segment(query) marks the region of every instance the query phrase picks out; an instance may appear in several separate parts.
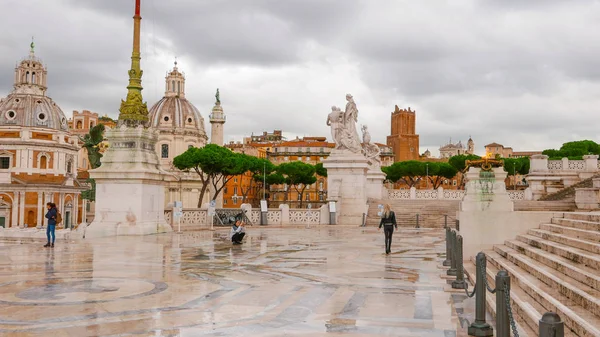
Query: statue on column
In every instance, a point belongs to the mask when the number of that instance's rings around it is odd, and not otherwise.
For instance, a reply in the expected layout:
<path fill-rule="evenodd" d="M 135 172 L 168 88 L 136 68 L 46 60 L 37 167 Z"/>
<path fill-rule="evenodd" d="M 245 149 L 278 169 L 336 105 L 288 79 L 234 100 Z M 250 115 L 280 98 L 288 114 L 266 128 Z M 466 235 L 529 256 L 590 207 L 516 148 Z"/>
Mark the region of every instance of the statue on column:
<path fill-rule="evenodd" d="M 350 152 L 358 153 L 362 152 L 360 141 L 356 128 L 357 117 L 358 115 L 358 110 L 351 94 L 347 94 L 346 97 L 347 102 L 346 109 L 343 113 L 340 108 L 333 106 L 332 111 L 328 116 L 326 124 L 331 127 L 332 137 L 336 145 L 336 149 L 344 150 L 346 149 L 352 151 Z"/>

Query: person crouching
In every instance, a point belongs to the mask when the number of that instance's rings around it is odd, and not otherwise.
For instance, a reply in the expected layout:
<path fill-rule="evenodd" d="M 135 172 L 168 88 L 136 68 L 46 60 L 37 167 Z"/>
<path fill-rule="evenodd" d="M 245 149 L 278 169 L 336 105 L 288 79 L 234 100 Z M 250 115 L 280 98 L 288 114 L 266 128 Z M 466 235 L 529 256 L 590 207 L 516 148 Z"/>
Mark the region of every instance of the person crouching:
<path fill-rule="evenodd" d="M 231 240 L 233 244 L 242 244 L 242 239 L 244 238 L 245 234 L 245 222 L 241 220 L 237 220 L 235 225 L 232 226 L 231 234 Z"/>

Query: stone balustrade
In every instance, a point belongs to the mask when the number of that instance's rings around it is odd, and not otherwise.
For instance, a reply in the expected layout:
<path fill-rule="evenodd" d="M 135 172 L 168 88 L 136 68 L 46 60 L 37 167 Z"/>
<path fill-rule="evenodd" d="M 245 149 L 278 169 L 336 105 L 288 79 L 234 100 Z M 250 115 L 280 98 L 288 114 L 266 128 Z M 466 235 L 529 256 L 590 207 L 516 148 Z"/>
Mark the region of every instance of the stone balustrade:
<path fill-rule="evenodd" d="M 324 205 L 319 208 L 311 209 L 290 209 L 287 204 L 281 204 L 278 209 L 268 209 L 267 216 L 267 225 L 317 225 L 329 223 L 329 212 L 328 205 Z M 209 228 L 211 219 L 209 219 L 207 209 L 183 209 L 180 224 L 182 228 L 186 228 L 197 227 L 197 229 Z M 248 217 L 252 224 L 260 224 L 260 209 L 253 209 L 248 205 L 244 204 L 240 209 L 245 209 Z M 177 222 L 173 219 L 172 210 L 165 210 L 165 221 L 173 226 L 177 226 Z"/>
<path fill-rule="evenodd" d="M 549 157 L 545 155 L 532 155 L 530 162 L 530 173 L 540 172 L 596 172 L 600 171 L 600 165 L 598 161 L 598 155 L 589 155 L 583 156 L 583 160 L 571 160 L 567 158 L 563 158 L 560 160 L 549 160 Z"/>
<path fill-rule="evenodd" d="M 388 199 L 393 200 L 462 200 L 465 192 L 464 190 L 444 190 L 441 186 L 437 189 L 419 190 L 413 187 L 407 190 L 405 189 L 388 189 Z M 511 200 L 531 200 L 531 198 L 525 190 L 518 190 L 514 191 L 507 191 Z"/>

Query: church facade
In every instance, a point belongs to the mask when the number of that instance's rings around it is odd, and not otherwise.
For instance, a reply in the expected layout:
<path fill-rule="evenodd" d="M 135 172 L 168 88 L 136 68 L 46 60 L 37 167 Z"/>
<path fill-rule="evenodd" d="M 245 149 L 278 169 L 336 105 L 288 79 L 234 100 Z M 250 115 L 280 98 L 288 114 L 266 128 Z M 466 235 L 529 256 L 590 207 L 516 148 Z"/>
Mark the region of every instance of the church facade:
<path fill-rule="evenodd" d="M 80 223 L 85 216 L 80 195 L 82 190 L 87 189 L 76 179 L 79 146 L 77 137 L 70 132 L 66 117 L 58 105 L 47 94 L 47 70 L 40 59 L 35 56 L 33 42 L 29 55 L 18 64 L 15 70 L 13 91 L 6 97 L 0 99 L 0 227 L 38 227 L 46 224 L 45 213 L 46 202 L 54 202 L 62 214 L 64 227 L 71 227 Z"/>

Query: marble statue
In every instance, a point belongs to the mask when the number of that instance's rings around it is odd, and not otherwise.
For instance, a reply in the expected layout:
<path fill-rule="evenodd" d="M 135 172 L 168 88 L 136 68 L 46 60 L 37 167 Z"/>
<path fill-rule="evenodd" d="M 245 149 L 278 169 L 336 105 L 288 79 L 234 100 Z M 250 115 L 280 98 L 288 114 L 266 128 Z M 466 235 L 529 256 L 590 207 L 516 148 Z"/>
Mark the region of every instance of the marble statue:
<path fill-rule="evenodd" d="M 371 165 L 379 167 L 381 166 L 381 162 L 380 155 L 381 151 L 379 147 L 375 144 L 371 143 L 371 137 L 367 126 L 363 125 L 361 129 L 363 137 L 363 149 L 365 156 L 368 160 Z"/>
<path fill-rule="evenodd" d="M 220 104 L 221 103 L 220 98 L 220 93 L 218 88 L 217 88 L 215 96 L 216 100 L 216 103 Z"/>
<path fill-rule="evenodd" d="M 326 124 L 331 127 L 332 137 L 336 145 L 336 149 L 344 150 L 346 149 L 352 151 L 350 152 L 358 153 L 362 152 L 362 148 L 360 144 L 360 140 L 356 129 L 356 125 L 358 114 L 358 110 L 351 94 L 347 94 L 346 97 L 347 102 L 346 106 L 346 110 L 342 112 L 340 108 L 333 106 L 332 111 L 328 116 Z"/>

